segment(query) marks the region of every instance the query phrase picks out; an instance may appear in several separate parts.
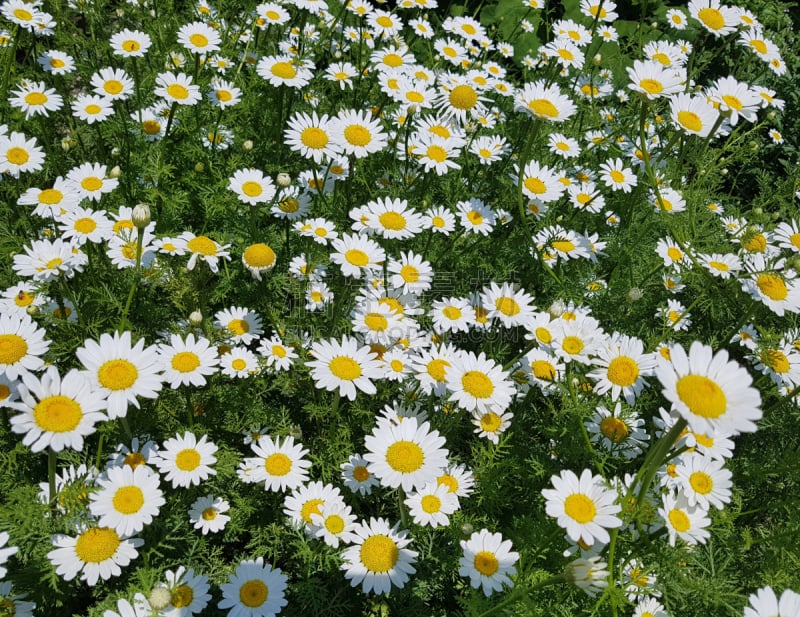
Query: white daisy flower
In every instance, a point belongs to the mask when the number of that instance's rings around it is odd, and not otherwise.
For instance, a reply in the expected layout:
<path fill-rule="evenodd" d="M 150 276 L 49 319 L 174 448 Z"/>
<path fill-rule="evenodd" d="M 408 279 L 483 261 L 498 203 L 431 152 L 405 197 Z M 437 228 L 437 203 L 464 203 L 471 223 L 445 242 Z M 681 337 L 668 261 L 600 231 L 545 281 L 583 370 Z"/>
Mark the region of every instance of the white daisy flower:
<path fill-rule="evenodd" d="M 513 582 L 510 577 L 516 575 L 515 565 L 519 558 L 519 554 L 512 550 L 511 540 L 503 540 L 501 533 L 491 533 L 486 528 L 471 534 L 469 540 L 461 540 L 460 544 L 464 554 L 459 560 L 459 576 L 470 577 L 470 585 L 474 588 L 480 587 L 487 598 L 496 591 L 502 590 L 503 586 L 513 586 Z"/>
<path fill-rule="evenodd" d="M 98 520 L 98 526 L 112 528 L 121 536 L 129 536 L 138 533 L 158 516 L 160 509 L 166 502 L 160 489 L 159 475 L 145 466 L 132 467 L 125 465 L 120 467 L 110 467 L 95 482 L 101 489 L 90 494 L 89 510 Z"/>
<path fill-rule="evenodd" d="M 52 538 L 52 543 L 56 548 L 48 553 L 48 558 L 56 569 L 56 573 L 68 582 L 80 574 L 80 579 L 92 588 L 100 579 L 105 580 L 120 575 L 123 568 L 138 556 L 137 548 L 144 544 L 144 540 L 120 536 L 113 528 L 96 526 L 84 530 L 76 537 L 55 534 Z"/>
<path fill-rule="evenodd" d="M 293 436 L 287 436 L 282 443 L 279 437 L 274 440 L 268 436 L 264 436 L 255 444 L 250 444 L 257 458 L 245 459 L 254 463 L 251 482 L 258 483 L 263 481 L 265 490 L 277 492 L 296 489 L 308 480 L 308 469 L 312 462 L 304 458 L 309 450 L 303 448 L 301 444 L 295 444 Z"/>
<path fill-rule="evenodd" d="M 95 423 L 108 420 L 103 411 L 106 407 L 101 394 L 93 390 L 89 381 L 84 375 L 73 369 L 62 378 L 54 366 L 49 366 L 40 380 L 29 373 L 22 374 L 23 385 L 18 386 L 20 401 L 7 403 L 8 407 L 23 412 L 10 419 L 12 431 L 19 434 L 24 433 L 23 444 L 30 447 L 34 453 L 49 447 L 56 452 L 69 448 L 82 451 L 85 437 L 95 432 Z"/>
<path fill-rule="evenodd" d="M 206 495 L 197 498 L 192 504 L 189 510 L 189 520 L 195 529 L 200 529 L 203 535 L 210 533 L 216 533 L 224 529 L 231 517 L 225 514 L 230 508 L 229 503 L 221 498 L 210 495 Z"/>
<path fill-rule="evenodd" d="M 107 401 L 109 419 L 126 416 L 129 403 L 140 408 L 137 397 L 155 399 L 162 387 L 157 347 L 155 345 L 146 347 L 144 339 L 140 339 L 131 347 L 131 331 L 125 331 L 121 335 L 116 331 L 113 336 L 106 334 L 101 335 L 100 341 L 86 340 L 83 346 L 77 349 L 75 355 L 84 367 L 92 385 Z"/>
<path fill-rule="evenodd" d="M 228 613 L 229 617 L 272 617 L 278 614 L 288 602 L 285 597 L 285 593 L 287 585 L 287 577 L 280 569 L 264 563 L 263 557 L 259 557 L 254 561 L 242 561 L 230 576 L 227 583 L 221 585 L 222 599 L 217 606 L 221 609 L 230 609 Z"/>
<path fill-rule="evenodd" d="M 178 435 L 165 441 L 159 451 L 158 457 L 153 461 L 167 481 L 171 481 L 173 489 L 179 487 L 187 488 L 193 485 L 199 485 L 211 475 L 216 475 L 216 471 L 210 467 L 218 461 L 215 455 L 218 448 L 215 444 L 207 440 L 208 435 L 204 435 L 198 440 L 193 433 L 186 431 L 183 436 Z"/>
<path fill-rule="evenodd" d="M 407 548 L 411 541 L 406 530 L 399 531 L 396 525 L 392 528 L 385 518 L 371 518 L 368 523 L 364 522 L 354 527 L 353 532 L 355 536 L 354 544 L 342 553 L 343 563 L 341 567 L 345 572 L 345 578 L 350 580 L 351 586 L 355 587 L 361 585 L 362 591 L 366 593 L 388 594 L 393 587 L 402 588 L 408 580 L 410 575 L 416 572 L 414 566 L 418 553 Z"/>

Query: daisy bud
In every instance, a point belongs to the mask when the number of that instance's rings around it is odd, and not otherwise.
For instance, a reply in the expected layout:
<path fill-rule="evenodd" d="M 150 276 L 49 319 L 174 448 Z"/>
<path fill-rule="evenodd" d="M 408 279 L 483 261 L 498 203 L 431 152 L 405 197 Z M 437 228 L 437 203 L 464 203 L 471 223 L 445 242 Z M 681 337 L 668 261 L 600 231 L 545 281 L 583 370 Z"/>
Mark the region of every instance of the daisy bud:
<path fill-rule="evenodd" d="M 767 118 L 770 120 L 774 120 L 776 116 L 776 112 L 774 111 L 770 111 L 769 113 L 768 111 Z"/>
<path fill-rule="evenodd" d="M 33 316 L 37 314 L 39 310 L 38 306 L 31 304 L 26 309 L 27 314 Z"/>
<path fill-rule="evenodd" d="M 147 599 L 148 602 L 154 611 L 159 611 L 168 607 L 171 602 L 171 592 L 165 587 L 157 587 L 152 589 Z"/>
<path fill-rule="evenodd" d="M 302 429 L 299 425 L 293 425 L 290 430 L 290 434 L 294 439 L 298 440 L 302 439 L 303 436 Z"/>
<path fill-rule="evenodd" d="M 149 14 L 151 18 L 155 18 L 156 17 L 156 13 L 154 9 L 150 9 Z"/>
<path fill-rule="evenodd" d="M 589 595 L 593 597 L 608 585 L 607 578 L 609 574 L 606 562 L 601 561 L 599 556 L 595 556 L 588 559 L 578 559 L 567 565 L 564 572 L 564 576 L 571 582 L 583 590 Z"/>
<path fill-rule="evenodd" d="M 723 168 L 720 173 L 724 176 L 727 175 L 728 175 L 729 171 L 727 168 Z"/>
<path fill-rule="evenodd" d="M 199 173 L 203 172 L 205 168 L 204 164 L 201 162 L 197 162 L 194 167 L 195 171 Z"/>
<path fill-rule="evenodd" d="M 73 141 L 70 137 L 66 137 L 61 140 L 61 145 L 62 149 L 66 152 L 70 150 L 73 145 Z"/>
<path fill-rule="evenodd" d="M 548 310 L 549 314 L 553 317 L 558 317 L 563 314 L 566 309 L 566 306 L 563 300 L 558 299 L 554 301 L 551 305 Z"/>
<path fill-rule="evenodd" d="M 287 187 L 291 185 L 291 176 L 287 173 L 282 173 L 277 174 L 277 185 L 281 187 Z"/>
<path fill-rule="evenodd" d="M 468 537 L 471 536 L 474 531 L 474 529 L 473 525 L 467 522 L 467 523 L 462 524 L 460 529 L 461 533 L 464 537 Z"/>
<path fill-rule="evenodd" d="M 759 146 L 757 142 L 755 141 L 751 141 L 749 144 L 751 150 L 756 151 L 754 150 L 758 150 Z"/>
<path fill-rule="evenodd" d="M 118 147 L 114 147 L 111 151 L 111 156 L 115 158 L 119 157 L 121 151 Z"/>
<path fill-rule="evenodd" d="M 131 219 L 135 226 L 140 230 L 145 229 L 151 221 L 151 212 L 149 207 L 147 204 L 139 203 L 133 209 Z"/>
<path fill-rule="evenodd" d="M 198 310 L 194 310 L 189 316 L 189 321 L 191 325 L 196 326 L 200 325 L 202 323 L 203 317 L 202 313 Z"/>
<path fill-rule="evenodd" d="M 595 66 L 599 66 L 601 64 L 602 60 L 602 55 L 598 53 L 593 58 L 593 63 Z"/>
<path fill-rule="evenodd" d="M 243 143 L 242 148 L 246 151 L 250 151 L 253 149 L 254 145 L 252 140 L 247 140 Z"/>
<path fill-rule="evenodd" d="M 755 215 L 760 217 L 764 213 L 763 208 L 759 207 L 757 207 L 753 209 L 753 212 Z"/>
<path fill-rule="evenodd" d="M 117 165 L 110 170 L 109 175 L 112 178 L 118 178 L 120 177 L 122 173 L 121 168 Z"/>
<path fill-rule="evenodd" d="M 632 287 L 629 291 L 626 298 L 629 303 L 633 303 L 639 300 L 643 297 L 643 293 L 642 289 L 637 287 Z"/>
<path fill-rule="evenodd" d="M 658 30 L 659 23 L 655 22 L 656 21 L 652 22 L 651 21 L 650 28 L 654 30 Z"/>

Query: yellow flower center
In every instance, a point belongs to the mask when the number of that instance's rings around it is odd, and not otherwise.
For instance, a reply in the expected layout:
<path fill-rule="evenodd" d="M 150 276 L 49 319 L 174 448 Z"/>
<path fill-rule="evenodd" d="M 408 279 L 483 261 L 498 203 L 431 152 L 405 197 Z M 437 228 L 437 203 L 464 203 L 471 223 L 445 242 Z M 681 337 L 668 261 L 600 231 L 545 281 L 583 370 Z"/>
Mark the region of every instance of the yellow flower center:
<path fill-rule="evenodd" d="M 324 500 L 320 499 L 311 499 L 303 504 L 301 511 L 301 516 L 306 523 L 311 524 L 311 514 L 320 514 L 320 506 L 324 505 Z"/>
<path fill-rule="evenodd" d="M 639 376 L 639 367 L 635 360 L 626 356 L 620 356 L 610 360 L 607 373 L 609 381 L 618 386 L 623 387 L 628 387 L 634 384 Z"/>
<path fill-rule="evenodd" d="M 124 86 L 120 81 L 112 79 L 113 80 L 107 80 L 103 85 L 103 89 L 109 94 L 114 95 L 118 94 L 123 91 Z"/>
<path fill-rule="evenodd" d="M 131 452 L 125 456 L 123 463 L 128 466 L 134 469 L 142 464 L 146 462 L 144 455 L 139 452 Z"/>
<path fill-rule="evenodd" d="M 658 94 L 663 91 L 663 85 L 659 81 L 652 79 L 644 79 L 639 82 L 640 87 L 648 93 L 653 95 Z"/>
<path fill-rule="evenodd" d="M 720 11 L 714 8 L 707 7 L 702 9 L 698 13 L 698 19 L 712 31 L 716 31 L 720 30 L 724 27 L 725 23 L 724 17 Z"/>
<path fill-rule="evenodd" d="M 718 418 L 726 413 L 727 401 L 725 393 L 715 382 L 705 376 L 689 374 L 679 379 L 676 385 L 677 393 L 680 399 L 689 409 L 691 413 L 706 418 Z"/>
<path fill-rule="evenodd" d="M 382 534 L 379 534 L 368 537 L 363 543 L 360 549 L 360 560 L 369 573 L 384 573 L 393 569 L 399 558 L 399 550 L 395 542 L 388 536 Z"/>
<path fill-rule="evenodd" d="M 242 604 L 250 608 L 260 607 L 266 602 L 269 595 L 269 590 L 265 583 L 257 579 L 253 579 L 246 582 L 240 587 L 239 596 Z"/>
<path fill-rule="evenodd" d="M 359 378 L 362 373 L 361 367 L 359 363 L 350 357 L 346 356 L 336 356 L 329 362 L 329 368 L 332 374 L 339 379 L 347 381 L 352 381 Z"/>
<path fill-rule="evenodd" d="M 17 362 L 27 354 L 28 349 L 28 345 L 25 339 L 15 334 L 0 334 L 0 364 L 11 365 Z"/>
<path fill-rule="evenodd" d="M 575 244 L 569 240 L 565 240 L 556 240 L 551 243 L 553 249 L 565 253 L 569 253 L 575 250 L 576 248 Z"/>
<path fill-rule="evenodd" d="M 491 576 L 495 574 L 499 568 L 499 562 L 494 553 L 487 551 L 480 551 L 475 557 L 473 563 L 474 568 L 482 575 L 487 576 Z"/>
<path fill-rule="evenodd" d="M 361 125 L 348 125 L 344 130 L 344 136 L 347 142 L 354 146 L 361 147 L 365 146 L 371 142 L 372 136 L 368 128 Z"/>
<path fill-rule="evenodd" d="M 99 564 L 113 557 L 115 554 L 121 542 L 119 535 L 113 529 L 106 527 L 96 527 L 83 532 L 78 538 L 75 547 L 75 553 L 79 560 L 85 564 L 92 563 Z"/>
<path fill-rule="evenodd" d="M 601 421 L 599 426 L 601 434 L 616 444 L 623 442 L 626 438 L 628 434 L 628 427 L 623 421 L 618 418 L 608 416 Z"/>
<path fill-rule="evenodd" d="M 25 21 L 25 22 L 33 20 L 33 14 L 26 10 L 21 8 L 16 8 L 13 12 L 14 16 L 21 21 Z"/>
<path fill-rule="evenodd" d="M 42 399 L 33 409 L 33 417 L 38 428 L 45 432 L 61 433 L 70 432 L 78 426 L 83 416 L 82 408 L 75 400 L 62 395 L 53 395 Z"/>
<path fill-rule="evenodd" d="M 442 311 L 446 318 L 454 321 L 460 319 L 462 315 L 462 311 L 458 307 L 452 306 L 446 306 Z"/>
<path fill-rule="evenodd" d="M 194 593 L 191 587 L 187 585 L 182 585 L 177 587 L 172 591 L 171 598 L 171 603 L 173 607 L 180 608 L 190 606 L 193 600 Z"/>
<path fill-rule="evenodd" d="M 611 170 L 610 175 L 611 179 L 616 183 L 620 183 L 624 182 L 625 178 L 624 174 L 618 170 Z"/>
<path fill-rule="evenodd" d="M 232 335 L 236 336 L 240 336 L 248 332 L 249 332 L 250 327 L 249 323 L 245 320 L 241 319 L 233 319 L 227 324 L 227 329 Z"/>
<path fill-rule="evenodd" d="M 25 149 L 18 147 L 11 147 L 6 153 L 6 157 L 8 161 L 12 164 L 20 166 L 28 162 L 29 158 L 30 158 L 28 153 Z"/>
<path fill-rule="evenodd" d="M 135 52 L 140 50 L 141 46 L 139 42 L 132 39 L 124 41 L 121 45 L 122 49 L 130 53 Z"/>
<path fill-rule="evenodd" d="M 703 127 L 703 123 L 699 115 L 690 111 L 680 111 L 677 115 L 678 122 L 685 128 L 693 132 L 699 133 Z"/>
<path fill-rule="evenodd" d="M 435 359 L 429 362 L 426 368 L 428 374 L 437 382 L 443 382 L 445 379 L 445 375 L 446 367 L 452 366 L 447 360 L 441 359 Z"/>
<path fill-rule="evenodd" d="M 563 339 L 562 345 L 562 349 L 566 352 L 571 355 L 575 355 L 580 353 L 584 348 L 584 344 L 581 338 L 574 336 L 568 336 Z"/>
<path fill-rule="evenodd" d="M 277 357 L 279 358 L 283 358 L 287 356 L 287 352 L 286 350 L 283 346 L 277 345 L 273 345 L 272 348 L 272 354 Z"/>
<path fill-rule="evenodd" d="M 529 177 L 524 180 L 524 185 L 527 190 L 534 194 L 540 195 L 545 193 L 547 191 L 547 187 L 545 183 L 539 178 Z"/>
<path fill-rule="evenodd" d="M 483 431 L 491 434 L 496 432 L 502 427 L 502 420 L 500 416 L 493 412 L 487 412 L 480 417 L 480 424 Z"/>
<path fill-rule="evenodd" d="M 283 476 L 289 473 L 292 468 L 292 461 L 286 454 L 280 453 L 273 453 L 265 459 L 264 466 L 267 473 L 273 476 Z"/>
<path fill-rule="evenodd" d="M 301 132 L 300 137 L 301 142 L 307 147 L 313 149 L 322 149 L 326 147 L 329 141 L 327 133 L 323 130 L 317 127 L 308 127 Z"/>
<path fill-rule="evenodd" d="M 594 520 L 596 513 L 596 507 L 593 501 L 585 495 L 580 493 L 573 493 L 566 498 L 564 502 L 565 513 L 580 524 L 585 524 Z"/>
<path fill-rule="evenodd" d="M 354 467 L 352 472 L 353 478 L 359 482 L 364 482 L 370 478 L 370 474 L 366 467 L 362 465 Z"/>
<path fill-rule="evenodd" d="M 762 294 L 774 301 L 780 301 L 785 300 L 788 294 L 788 289 L 782 278 L 774 274 L 759 274 L 757 281 L 757 285 Z"/>
<path fill-rule="evenodd" d="M 75 221 L 74 225 L 74 229 L 79 233 L 87 235 L 92 233 L 97 227 L 97 223 L 93 219 L 88 217 L 84 217 Z"/>
<path fill-rule="evenodd" d="M 142 491 L 138 486 L 132 485 L 119 488 L 115 493 L 113 499 L 113 506 L 117 512 L 127 515 L 133 514 L 139 511 L 144 504 L 144 495 Z"/>
<path fill-rule="evenodd" d="M 423 511 L 429 514 L 439 512 L 441 508 L 441 499 L 434 495 L 426 495 L 422 497 L 420 505 Z"/>
<path fill-rule="evenodd" d="M 159 133 L 161 128 L 161 123 L 155 120 L 144 120 L 142 123 L 142 128 L 145 133 L 149 135 L 154 135 Z"/>
<path fill-rule="evenodd" d="M 344 256 L 347 262 L 358 267 L 365 267 L 369 263 L 370 259 L 366 252 L 359 249 L 350 249 L 346 251 Z"/>
<path fill-rule="evenodd" d="M 81 187 L 85 190 L 89 192 L 93 192 L 97 191 L 101 189 L 103 185 L 102 179 L 95 177 L 91 177 L 84 178 L 81 182 Z"/>
<path fill-rule="evenodd" d="M 276 256 L 273 250 L 268 245 L 261 243 L 257 243 L 247 247 L 243 254 L 243 258 L 245 262 L 249 267 L 258 268 L 266 268 L 272 266 L 275 262 Z"/>
<path fill-rule="evenodd" d="M 380 332 L 385 331 L 388 326 L 388 321 L 382 314 L 378 313 L 369 313 L 365 316 L 364 321 L 365 323 L 370 330 Z"/>
<path fill-rule="evenodd" d="M 461 110 L 470 110 L 478 103 L 478 95 L 474 88 L 468 85 L 463 84 L 453 88 L 449 95 L 450 104 L 455 108 Z"/>
<path fill-rule="evenodd" d="M 215 242 L 206 236 L 200 235 L 192 239 L 187 242 L 187 247 L 191 252 L 206 256 L 215 256 L 217 253 L 217 246 Z"/>
<path fill-rule="evenodd" d="M 559 116 L 559 112 L 557 108 L 550 100 L 544 99 L 535 99 L 528 104 L 528 108 L 537 116 L 547 118 L 556 118 Z"/>
<path fill-rule="evenodd" d="M 193 352 L 185 351 L 184 352 L 180 352 L 174 355 L 171 361 L 171 365 L 173 369 L 181 373 L 188 373 L 197 369 L 200 365 L 200 360 L 197 354 Z"/>
<path fill-rule="evenodd" d="M 705 495 L 711 492 L 713 488 L 713 478 L 708 474 L 701 471 L 696 471 L 691 474 L 689 478 L 690 485 L 697 493 Z"/>
<path fill-rule="evenodd" d="M 790 370 L 790 364 L 786 355 L 779 350 L 773 349 L 763 351 L 760 358 L 764 364 L 777 373 L 783 374 Z"/>
<path fill-rule="evenodd" d="M 344 519 L 338 515 L 334 514 L 326 517 L 324 521 L 324 525 L 327 531 L 335 535 L 341 534 L 344 529 L 345 525 Z"/>
<path fill-rule="evenodd" d="M 472 209 L 467 215 L 467 219 L 475 226 L 481 225 L 484 219 L 482 215 L 478 212 Z"/>
<path fill-rule="evenodd" d="M 684 533 L 690 529 L 691 525 L 690 519 L 685 512 L 679 509 L 674 509 L 669 512 L 668 517 L 671 524 L 676 531 L 680 533 Z"/>
<path fill-rule="evenodd" d="M 195 34 L 190 35 L 189 39 L 190 43 L 196 47 L 201 48 L 206 47 L 209 43 L 208 38 L 202 34 L 198 33 L 193 33 Z"/>
<path fill-rule="evenodd" d="M 386 229 L 396 231 L 406 229 L 406 219 L 402 214 L 390 211 L 391 212 L 386 212 L 380 215 L 379 220 L 380 224 Z"/>
<path fill-rule="evenodd" d="M 113 391 L 125 390 L 131 387 L 136 381 L 138 377 L 138 371 L 135 365 L 126 360 L 116 359 L 104 363 L 98 370 L 97 375 L 99 383 L 103 387 Z"/>
<path fill-rule="evenodd" d="M 489 398 L 493 393 L 495 388 L 491 379 L 484 373 L 480 371 L 466 371 L 462 377 L 461 381 L 463 389 L 468 393 L 478 399 L 482 399 Z"/>
<path fill-rule="evenodd" d="M 395 23 L 387 16 L 382 15 L 375 20 L 377 24 L 384 28 L 391 28 Z"/>
<path fill-rule="evenodd" d="M 201 464 L 201 455 L 195 448 L 188 448 L 180 451 L 176 456 L 175 463 L 177 468 L 183 471 L 187 472 L 195 470 Z"/>
<path fill-rule="evenodd" d="M 25 101 L 28 105 L 35 106 L 39 106 L 45 104 L 48 100 L 47 96 L 41 92 L 29 92 L 25 97 Z"/>
<path fill-rule="evenodd" d="M 425 459 L 424 453 L 420 446 L 413 442 L 404 440 L 400 440 L 395 442 L 388 447 L 386 453 L 386 462 L 393 470 L 402 473 L 413 473 L 422 467 Z"/>
<path fill-rule="evenodd" d="M 510 317 L 516 315 L 520 312 L 520 306 L 514 298 L 506 296 L 502 296 L 495 301 L 495 306 L 498 311 L 505 315 Z"/>
<path fill-rule="evenodd" d="M 545 360 L 535 360 L 531 365 L 531 369 L 534 376 L 539 379 L 547 381 L 553 381 L 556 374 L 556 369 L 551 363 Z"/>
<path fill-rule="evenodd" d="M 183 100 L 189 97 L 189 93 L 188 89 L 184 86 L 180 84 L 170 84 L 166 90 L 168 95 L 173 98 L 179 100 Z"/>

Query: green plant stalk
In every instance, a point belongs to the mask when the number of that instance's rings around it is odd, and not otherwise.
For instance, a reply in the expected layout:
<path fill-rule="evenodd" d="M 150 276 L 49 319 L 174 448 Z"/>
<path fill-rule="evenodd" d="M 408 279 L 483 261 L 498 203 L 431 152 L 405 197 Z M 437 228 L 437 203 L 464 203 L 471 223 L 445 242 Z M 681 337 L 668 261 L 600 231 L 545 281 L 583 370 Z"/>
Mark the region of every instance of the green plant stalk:
<path fill-rule="evenodd" d="M 124 310 L 117 329 L 120 332 L 125 325 L 140 276 L 141 260 L 142 254 L 144 230 L 137 228 L 137 238 L 136 261 L 134 270 L 134 279 L 131 285 Z"/>
<path fill-rule="evenodd" d="M 5 67 L 3 75 L 1 92 L 3 97 L 7 99 L 9 86 L 8 82 L 12 65 L 16 66 L 16 53 L 18 44 L 18 40 L 20 33 L 20 29 L 19 25 L 15 25 L 11 35 L 12 41 L 8 54 L 5 60 Z"/>
<path fill-rule="evenodd" d="M 651 448 L 624 497 L 623 504 L 627 504 L 631 498 L 637 483 L 640 487 L 637 502 L 641 500 L 649 488 L 655 475 L 675 442 L 688 424 L 686 420 L 680 417 L 667 434 L 662 436 L 656 444 Z M 609 588 L 613 587 L 615 582 L 615 574 L 614 559 L 616 544 L 619 534 L 619 528 L 611 529 L 608 554 L 609 574 Z M 614 617 L 618 615 L 616 604 L 612 603 L 612 612 Z"/>
<path fill-rule="evenodd" d="M 56 486 L 55 482 L 57 463 L 57 452 L 51 447 L 48 451 L 48 482 L 50 498 L 50 506 L 53 511 L 55 511 L 56 505 Z"/>
<path fill-rule="evenodd" d="M 479 617 L 487 617 L 498 613 L 509 606 L 526 597 L 531 593 L 548 586 L 567 582 L 566 576 L 562 574 L 551 577 L 531 586 L 515 586 L 510 595 L 504 600 L 490 609 L 480 614 Z"/>

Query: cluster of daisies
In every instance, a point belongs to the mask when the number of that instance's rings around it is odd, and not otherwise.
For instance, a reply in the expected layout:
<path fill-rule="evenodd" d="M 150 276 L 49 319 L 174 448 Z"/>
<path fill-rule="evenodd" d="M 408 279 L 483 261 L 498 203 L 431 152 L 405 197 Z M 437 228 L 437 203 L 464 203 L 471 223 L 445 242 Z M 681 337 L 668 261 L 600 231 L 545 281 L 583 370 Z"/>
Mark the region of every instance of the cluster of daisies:
<path fill-rule="evenodd" d="M 624 222 L 617 211 L 651 185 L 638 205 L 664 219 L 697 214 L 670 169 L 676 138 L 688 143 L 721 140 L 784 105 L 771 88 L 726 76 L 690 89 L 691 42 L 650 41 L 623 77 L 606 70 L 583 72 L 590 45 L 617 40 L 615 3 L 581 0 L 580 9 L 585 25 L 566 18 L 552 24 L 552 39 L 523 61 L 534 79 L 515 85 L 508 73 L 513 45 L 493 40 L 478 20 L 463 15 L 434 26 L 420 11 L 436 8 L 436 0 L 402 0 L 396 13 L 356 0 L 332 8 L 325 0 L 261 3 L 242 20 L 229 20 L 205 1 L 197 4 L 194 19 L 169 36 L 168 54 L 143 30 L 120 29 L 108 39 L 110 65 L 85 70 L 86 58 L 47 48 L 36 59 L 36 73 L 14 83 L 7 102 L 19 117 L 0 127 L 0 175 L 21 188 L 14 197 L 35 229 L 10 266 L 20 280 L 0 297 L 0 405 L 10 412 L 10 428 L 32 452 L 81 450 L 103 421 L 129 422 L 128 410 L 156 400 L 163 388 L 202 388 L 222 379 L 250 379 L 282 372 L 332 394 L 334 405 L 390 389 L 399 398 L 379 411 L 361 449 L 342 461 L 337 483 L 314 480 L 313 454 L 296 437 L 249 430 L 236 476 L 248 489 L 281 494 L 286 524 L 339 553 L 344 579 L 364 592 L 386 594 L 405 585 L 416 571 L 415 528 L 446 528 L 479 483 L 429 419 L 427 409 L 444 412 L 462 432 L 498 444 L 513 425 L 515 403 L 529 394 L 573 396 L 595 407 L 584 425 L 591 445 L 622 461 L 639 459 L 659 436 L 681 453 L 658 463 L 657 473 L 611 478 L 563 469 L 542 492 L 548 514 L 566 533 L 567 578 L 593 595 L 609 584 L 604 554 L 614 530 L 652 533 L 689 546 L 707 541 L 712 511 L 731 502 L 731 472 L 724 468 L 737 434 L 755 431 L 762 400 L 747 370 L 727 354 L 696 341 L 687 349 L 671 340 L 648 351 L 643 339 L 603 328 L 587 305 L 557 302 L 545 309 L 516 284 L 491 282 L 464 296 L 438 292 L 437 275 L 426 253 L 408 248 L 416 240 L 480 239 L 519 221 L 529 241 L 527 257 L 550 267 L 578 260 L 596 264 L 609 246 L 598 230 L 568 228 L 578 219 L 609 233 Z M 199 535 L 219 534 L 237 514 L 224 495 L 200 489 L 217 473 L 215 436 L 186 430 L 160 442 L 144 437 L 119 445 L 102 469 L 72 466 L 39 487 L 42 502 L 52 505 L 68 533 L 55 535 L 48 557 L 58 576 L 92 585 L 120 575 L 139 555 L 141 532 L 190 490 L 186 520 Z M 339 337 L 301 336 L 287 344 L 278 323 L 270 335 L 259 311 L 235 304 L 175 324 L 152 344 L 127 329 L 83 341 L 65 372 L 51 358 L 47 327 L 65 320 L 76 323 L 82 310 L 69 288 L 85 283 L 104 255 L 114 268 L 158 272 L 226 268 L 233 255 L 254 281 L 262 282 L 279 265 L 302 284 L 309 319 L 332 306 L 348 306 L 349 332 Z M 283 263 L 265 242 L 231 243 L 214 240 L 218 231 L 159 234 L 146 209 L 121 205 L 120 167 L 92 160 L 79 136 L 87 125 L 124 128 L 118 137 L 160 150 L 180 127 L 207 149 L 226 180 L 222 194 L 236 212 L 270 213 L 304 248 Z M 693 315 L 678 297 L 690 269 L 706 276 L 711 286 L 735 277 L 744 293 L 779 317 L 800 312 L 800 222 L 793 220 L 766 229 L 713 204 L 708 205 L 730 245 L 726 252 L 663 236 L 655 246 L 668 299 L 655 316 L 667 337 L 690 330 Z M 666 22 L 678 32 L 692 28 L 719 38 L 737 35 L 736 45 L 763 61 L 777 78 L 786 71 L 780 52 L 751 12 L 712 0 L 690 0 L 686 10 L 669 10 Z M 292 174 L 278 173 L 263 160 L 229 165 L 222 154 L 247 135 L 232 128 L 236 110 L 278 94 L 297 103 L 274 134 L 294 160 Z M 215 593 L 231 615 L 266 616 L 281 612 L 291 575 L 259 558 L 240 561 Z M 208 576 L 184 566 L 166 572 L 149 594 L 122 601 L 104 617 L 185 616 L 202 612 L 213 598 Z M 501 533 L 483 528 L 460 541 L 457 572 L 487 596 L 513 584 L 519 555 Z M 730 341 L 744 346 L 746 359 L 787 395 L 800 387 L 800 331 L 767 336 L 746 322 Z M 665 615 L 654 567 L 630 558 L 620 581 L 637 615 Z M 53 37 L 57 24 L 38 2 L 5 1 L 0 11 L 15 33 L 0 31 L 4 45 L 17 36 Z M 71 127 L 59 148 L 80 153 L 81 164 L 46 175 L 54 154 L 31 133 L 42 119 L 64 118 Z M 459 344 L 470 335 L 502 330 L 522 334 L 518 357 L 506 364 Z M 798 594 L 762 589 L 752 596 L 745 617 L 800 614 Z M 343 488 L 362 496 L 400 494 L 396 511 L 360 519 Z M 448 179 L 465 190 L 453 198 L 416 208 L 417 188 Z M 670 406 L 649 424 L 635 404 L 647 387 L 658 387 Z M 641 131 L 621 134 L 616 105 L 634 98 L 641 107 Z M 394 162 L 382 177 L 369 179 L 369 198 L 349 193 L 375 159 Z M 28 616 L 34 607 L 0 581 L 0 607 Z M 578 138 L 561 132 L 587 103 L 598 111 Z M 513 198 L 478 197 L 478 177 L 490 178 Z M 636 496 L 650 519 L 633 523 L 621 507 Z M 0 579 L 16 549 L 0 531 Z M 419 59 L 413 40 L 429 41 L 435 69 Z M 504 133 L 520 117 L 528 128 L 521 145 Z M 603 279 L 592 279 L 586 297 L 605 288 Z M 145 64 L 165 67 L 143 78 Z"/>

